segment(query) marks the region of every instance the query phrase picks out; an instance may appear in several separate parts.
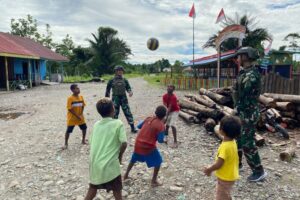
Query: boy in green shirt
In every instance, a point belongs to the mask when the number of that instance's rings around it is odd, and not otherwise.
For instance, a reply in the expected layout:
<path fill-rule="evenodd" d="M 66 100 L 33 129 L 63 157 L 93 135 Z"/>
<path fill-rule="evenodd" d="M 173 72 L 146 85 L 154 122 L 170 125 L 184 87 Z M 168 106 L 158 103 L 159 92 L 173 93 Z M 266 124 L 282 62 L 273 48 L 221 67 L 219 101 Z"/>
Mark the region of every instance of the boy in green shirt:
<path fill-rule="evenodd" d="M 108 98 L 103 98 L 98 101 L 96 105 L 98 113 L 103 117 L 103 119 L 95 123 L 90 139 L 90 184 L 88 192 L 84 200 L 92 200 L 96 195 L 98 189 L 106 189 L 108 193 L 111 189 L 116 200 L 122 200 L 122 184 L 120 162 L 121 164 L 123 153 L 125 152 L 127 145 L 127 141 L 125 129 L 123 123 L 117 119 L 113 119 L 114 113 L 114 109 L 113 102 Z"/>

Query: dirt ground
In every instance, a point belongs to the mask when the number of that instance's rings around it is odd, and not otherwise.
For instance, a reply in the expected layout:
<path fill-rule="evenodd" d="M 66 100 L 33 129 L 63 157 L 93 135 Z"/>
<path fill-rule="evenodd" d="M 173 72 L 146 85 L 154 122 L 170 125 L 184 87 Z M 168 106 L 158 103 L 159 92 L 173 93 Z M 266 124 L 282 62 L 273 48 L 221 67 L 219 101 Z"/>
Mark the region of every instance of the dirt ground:
<path fill-rule="evenodd" d="M 88 145 L 81 145 L 81 133 L 77 127 L 70 138 L 68 151 L 60 151 L 64 141 L 64 134 L 66 127 L 66 100 L 70 93 L 68 84 L 37 87 L 31 90 L 0 94 L 0 146 L 1 150 L 0 161 L 0 199 L 6 200 L 65 200 L 82 200 L 88 188 L 88 172 L 89 165 L 88 161 L 89 149 Z M 179 119 L 177 125 L 180 144 L 178 149 L 173 149 L 165 145 L 158 145 L 165 159 L 160 174 L 160 179 L 165 185 L 154 189 L 150 187 L 150 179 L 152 175 L 152 170 L 147 168 L 145 164 L 138 164 L 132 171 L 131 175 L 133 179 L 124 183 L 123 196 L 127 199 L 148 200 L 152 199 L 179 200 L 214 199 L 215 177 L 205 177 L 200 169 L 213 162 L 214 155 L 220 142 L 215 137 L 208 135 L 201 125 L 188 125 Z M 241 173 L 241 178 L 234 187 L 233 196 L 235 200 L 282 199 L 300 199 L 300 161 L 299 157 L 294 158 L 290 164 L 279 160 L 279 152 L 290 144 L 269 134 L 268 139 L 272 141 L 273 145 L 267 142 L 267 145 L 259 149 L 263 164 L 269 175 L 264 182 L 254 183 L 247 183 L 246 178 L 251 172 L 245 162 L 245 171 Z M 165 90 L 149 86 L 142 78 L 130 79 L 134 94 L 130 101 L 131 108 L 136 122 L 153 113 L 156 106 L 161 104 L 161 97 Z M 87 103 L 85 114 L 89 134 L 94 123 L 100 118 L 96 111 L 95 106 L 96 101 L 104 95 L 106 85 L 102 83 L 80 84 L 81 92 Z M 127 125 L 129 146 L 124 157 L 122 169 L 124 173 L 131 155 L 136 135 L 130 133 Z M 292 140 L 298 141 L 296 154 L 300 155 L 299 148 L 299 130 L 295 130 L 291 135 Z M 96 199 L 112 199 L 112 194 L 100 191 Z M 121 118 L 126 125 L 127 123 L 122 112 Z M 176 92 L 178 96 L 182 96 L 185 92 Z"/>

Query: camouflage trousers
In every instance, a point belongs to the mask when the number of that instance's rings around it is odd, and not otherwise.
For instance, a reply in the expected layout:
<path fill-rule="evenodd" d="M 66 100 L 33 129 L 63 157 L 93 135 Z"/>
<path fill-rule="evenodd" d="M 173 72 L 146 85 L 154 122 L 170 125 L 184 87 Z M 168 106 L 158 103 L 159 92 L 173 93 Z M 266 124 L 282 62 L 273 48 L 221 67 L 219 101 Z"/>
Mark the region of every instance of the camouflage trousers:
<path fill-rule="evenodd" d="M 119 114 L 120 110 L 120 106 L 121 107 L 126 118 L 129 124 L 134 124 L 133 116 L 130 109 L 128 101 L 127 96 L 112 96 L 112 100 L 115 108 L 115 112 L 114 117 L 116 119 L 118 119 Z"/>
<path fill-rule="evenodd" d="M 248 118 L 244 119 L 245 115 L 242 113 L 240 113 L 240 117 L 242 121 L 242 131 L 241 135 L 237 140 L 238 148 L 239 162 L 240 166 L 242 163 L 242 155 L 244 154 L 246 158 L 246 160 L 251 169 L 254 173 L 263 171 L 263 166 L 261 165 L 261 161 L 260 157 L 258 153 L 258 149 L 255 143 L 255 139 L 254 139 L 256 128 L 256 123 L 257 121 L 255 116 L 255 118 L 251 120 Z"/>

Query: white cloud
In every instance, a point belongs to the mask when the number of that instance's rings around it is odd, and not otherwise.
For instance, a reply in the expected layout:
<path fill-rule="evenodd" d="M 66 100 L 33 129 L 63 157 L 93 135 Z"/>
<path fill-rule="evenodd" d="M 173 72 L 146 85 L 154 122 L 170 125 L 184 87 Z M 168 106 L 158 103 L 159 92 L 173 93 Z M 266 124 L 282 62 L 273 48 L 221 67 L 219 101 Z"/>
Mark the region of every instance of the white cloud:
<path fill-rule="evenodd" d="M 10 29 L 10 18 L 22 18 L 27 14 L 33 15 L 38 21 L 40 26 L 44 26 L 46 23 L 50 23 L 55 41 L 60 41 L 66 34 L 70 34 L 73 38 L 76 44 L 86 46 L 88 45 L 86 39 L 91 37 L 91 32 L 96 33 L 98 26 L 109 26 L 114 28 L 119 31 L 119 36 L 127 42 L 131 48 L 134 55 L 130 57 L 130 62 L 153 62 L 158 59 L 165 58 L 171 61 L 180 60 L 186 61 L 192 58 L 191 52 L 192 42 L 192 19 L 188 17 L 188 13 L 194 1 L 190 0 L 110 0 L 53 0 L 49 1 L 29 0 L 17 0 L 13 1 L 9 0 L 0 0 L 1 5 L 0 10 L 0 31 L 8 32 Z M 246 13 L 258 18 L 259 24 L 257 26 L 267 28 L 274 38 L 273 47 L 276 48 L 284 44 L 283 37 L 292 32 L 299 32 L 300 20 L 300 4 L 299 0 L 271 0 L 267 1 L 263 0 L 250 1 L 242 0 L 215 0 L 213 1 L 195 1 L 195 5 L 197 16 L 195 20 L 195 47 L 196 57 L 214 53 L 215 49 L 202 49 L 202 46 L 211 34 L 215 33 L 220 29 L 220 25 L 215 24 L 216 17 L 221 8 L 224 8 L 226 15 L 233 16 L 237 13 L 242 14 Z M 147 39 L 154 36 L 160 40 L 160 48 L 156 51 L 149 51 L 146 46 Z"/>

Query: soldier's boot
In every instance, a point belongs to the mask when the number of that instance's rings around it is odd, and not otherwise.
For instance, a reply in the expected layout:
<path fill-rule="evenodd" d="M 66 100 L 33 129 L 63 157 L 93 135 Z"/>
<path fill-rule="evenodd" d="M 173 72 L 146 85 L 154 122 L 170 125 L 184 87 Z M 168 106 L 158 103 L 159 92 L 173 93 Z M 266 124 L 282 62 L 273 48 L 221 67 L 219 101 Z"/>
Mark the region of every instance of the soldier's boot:
<path fill-rule="evenodd" d="M 131 129 L 131 133 L 137 133 L 138 131 L 134 125 L 135 124 L 130 124 Z"/>

